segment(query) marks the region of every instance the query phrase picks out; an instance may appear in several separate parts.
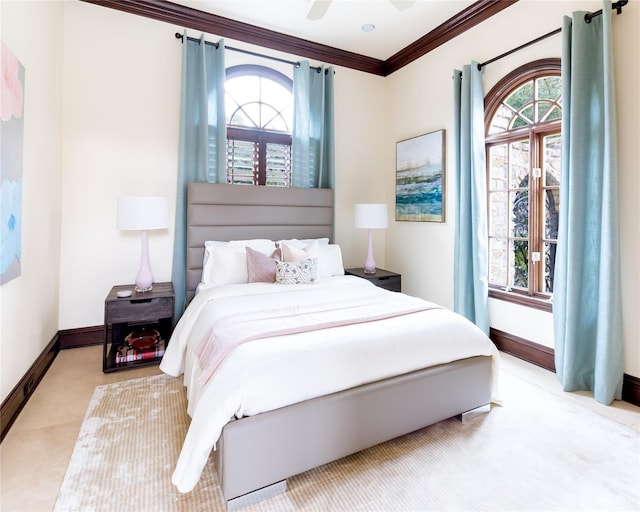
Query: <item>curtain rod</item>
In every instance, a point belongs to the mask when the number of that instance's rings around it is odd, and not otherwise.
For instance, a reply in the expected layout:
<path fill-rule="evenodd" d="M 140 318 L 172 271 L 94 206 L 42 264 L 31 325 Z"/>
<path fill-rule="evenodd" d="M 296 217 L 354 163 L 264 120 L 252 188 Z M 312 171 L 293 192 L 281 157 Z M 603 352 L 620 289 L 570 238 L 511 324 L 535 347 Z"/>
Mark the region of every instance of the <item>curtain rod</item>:
<path fill-rule="evenodd" d="M 262 54 L 254 52 L 247 50 L 236 48 L 225 45 L 225 50 L 235 51 L 241 53 L 258 57 L 276 61 L 298 67 L 300 66 L 300 62 L 295 62 L 280 58 Z M 183 41 L 184 35 L 177 32 L 175 34 L 176 39 Z M 205 40 L 205 44 L 214 46 L 218 49 L 218 43 L 213 43 Z M 310 66 L 310 69 L 313 69 L 320 73 L 322 69 L 321 67 L 316 67 Z M 198 42 L 200 39 L 189 37 L 186 38 L 189 40 Z"/>
<path fill-rule="evenodd" d="M 535 39 L 521 45 L 500 55 L 478 65 L 478 70 L 482 70 L 483 67 L 489 64 L 505 57 L 545 39 L 561 32 L 562 28 L 559 28 L 548 33 L 538 37 Z M 620 0 L 611 4 L 612 9 L 615 9 L 618 15 L 622 13 L 622 7 L 628 3 L 628 0 Z M 593 18 L 602 14 L 602 10 L 591 13 L 585 13 L 584 19 L 586 23 L 590 23 Z"/>

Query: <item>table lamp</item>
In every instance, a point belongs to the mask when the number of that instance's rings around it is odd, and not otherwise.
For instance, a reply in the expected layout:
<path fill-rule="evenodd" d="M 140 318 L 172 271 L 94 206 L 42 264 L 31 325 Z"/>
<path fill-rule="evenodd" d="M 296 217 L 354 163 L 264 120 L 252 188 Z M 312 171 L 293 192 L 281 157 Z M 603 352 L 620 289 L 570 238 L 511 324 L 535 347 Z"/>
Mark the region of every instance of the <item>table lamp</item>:
<path fill-rule="evenodd" d="M 364 272 L 368 274 L 375 274 L 376 269 L 373 254 L 372 229 L 388 228 L 388 213 L 386 204 L 356 204 L 354 215 L 354 227 L 368 229 L 368 253 L 364 263 Z"/>
<path fill-rule="evenodd" d="M 142 231 L 140 267 L 135 280 L 135 292 L 146 292 L 153 289 L 153 279 L 148 260 L 148 248 L 147 231 L 152 230 L 169 228 L 169 212 L 168 201 L 166 197 L 146 196 L 128 196 L 118 198 L 117 219 L 117 229 L 122 230 L 135 230 Z"/>

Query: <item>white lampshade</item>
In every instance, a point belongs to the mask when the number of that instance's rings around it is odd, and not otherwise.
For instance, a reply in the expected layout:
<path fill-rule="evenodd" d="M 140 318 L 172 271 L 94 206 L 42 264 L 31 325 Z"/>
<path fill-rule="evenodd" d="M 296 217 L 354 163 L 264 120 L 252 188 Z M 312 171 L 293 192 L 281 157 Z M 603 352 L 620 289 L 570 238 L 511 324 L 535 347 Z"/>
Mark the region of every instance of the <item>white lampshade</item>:
<path fill-rule="evenodd" d="M 145 230 L 164 229 L 169 227 L 169 207 L 167 197 L 149 196 L 128 196 L 118 198 L 117 219 L 117 228 L 120 230 Z"/>
<path fill-rule="evenodd" d="M 388 228 L 388 212 L 386 204 L 355 204 L 354 221 L 354 227 L 359 228 L 377 229 Z"/>
<path fill-rule="evenodd" d="M 135 280 L 135 291 L 141 293 L 151 291 L 153 287 L 153 277 L 149 265 L 147 231 L 169 228 L 169 212 L 168 201 L 166 197 L 148 196 L 128 196 L 118 198 L 117 217 L 117 229 L 122 230 L 137 230 L 142 231 L 141 242 L 141 252 L 140 267 Z"/>

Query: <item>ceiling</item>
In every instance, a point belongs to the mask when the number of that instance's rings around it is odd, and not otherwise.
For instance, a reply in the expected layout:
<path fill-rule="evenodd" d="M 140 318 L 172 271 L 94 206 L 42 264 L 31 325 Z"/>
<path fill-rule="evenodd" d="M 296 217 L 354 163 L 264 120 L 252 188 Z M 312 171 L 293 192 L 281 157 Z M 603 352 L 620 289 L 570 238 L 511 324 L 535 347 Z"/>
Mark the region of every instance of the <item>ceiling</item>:
<path fill-rule="evenodd" d="M 409 0 L 401 2 L 386 0 L 332 0 L 323 18 L 316 20 L 306 19 L 314 0 L 172 0 L 177 4 L 263 28 L 384 61 L 394 55 L 460 12 L 474 4 L 475 0 Z M 364 24 L 375 24 L 375 30 L 368 32 L 361 30 Z"/>

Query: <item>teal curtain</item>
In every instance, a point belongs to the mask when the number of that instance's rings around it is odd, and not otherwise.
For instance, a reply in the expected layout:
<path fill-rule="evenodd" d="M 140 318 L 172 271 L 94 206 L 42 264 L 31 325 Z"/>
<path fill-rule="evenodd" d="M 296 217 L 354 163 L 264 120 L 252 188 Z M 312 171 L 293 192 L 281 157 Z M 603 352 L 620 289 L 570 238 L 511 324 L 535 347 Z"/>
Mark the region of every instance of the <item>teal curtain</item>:
<path fill-rule="evenodd" d="M 334 188 L 335 176 L 334 133 L 334 67 L 311 69 L 309 63 L 305 61 L 294 67 L 293 77 L 294 113 L 292 144 L 292 186 L 311 188 Z"/>
<path fill-rule="evenodd" d="M 555 343 L 555 360 L 557 376 L 566 391 L 593 390 L 595 400 L 605 404 L 621 398 L 623 375 L 623 341 L 622 332 L 617 183 L 616 113 L 611 25 L 611 4 L 604 0 L 601 15 L 586 24 L 583 12 L 575 12 L 573 19 L 564 17 L 562 32 L 563 139 L 558 242 L 555 267 L 553 308 Z"/>
<path fill-rule="evenodd" d="M 224 41 L 220 40 L 217 44 L 205 43 L 203 34 L 199 40 L 189 40 L 185 31 L 183 38 L 182 84 L 180 122 L 178 174 L 176 200 L 175 235 L 172 274 L 172 278 L 175 294 L 175 321 L 179 319 L 184 309 L 186 300 L 186 228 L 187 186 L 188 182 L 201 182 L 222 183 L 226 182 L 226 126 L 224 104 L 225 67 L 224 58 Z"/>
<path fill-rule="evenodd" d="M 488 268 L 485 148 L 484 131 L 484 102 L 482 80 L 482 74 L 475 61 L 469 65 L 464 66 L 462 71 L 454 70 L 454 148 L 456 181 L 455 218 L 454 281 L 454 311 L 464 316 L 473 322 L 487 334 L 489 333 L 488 292 Z"/>

